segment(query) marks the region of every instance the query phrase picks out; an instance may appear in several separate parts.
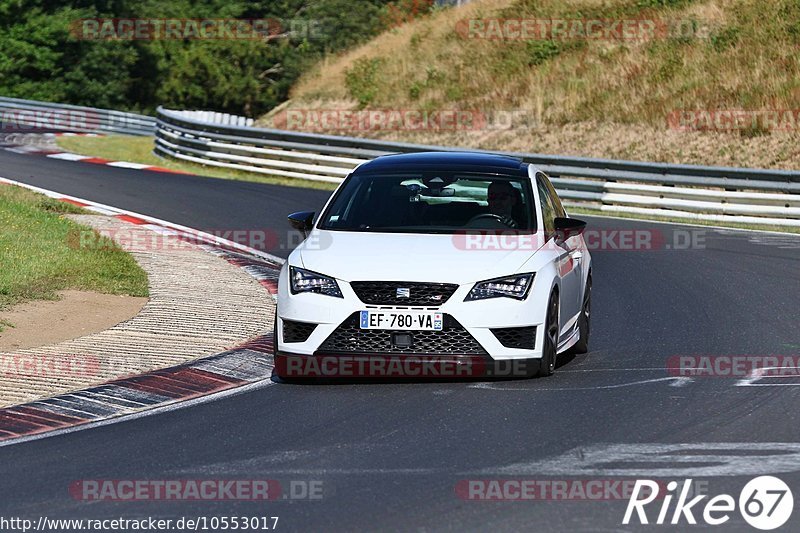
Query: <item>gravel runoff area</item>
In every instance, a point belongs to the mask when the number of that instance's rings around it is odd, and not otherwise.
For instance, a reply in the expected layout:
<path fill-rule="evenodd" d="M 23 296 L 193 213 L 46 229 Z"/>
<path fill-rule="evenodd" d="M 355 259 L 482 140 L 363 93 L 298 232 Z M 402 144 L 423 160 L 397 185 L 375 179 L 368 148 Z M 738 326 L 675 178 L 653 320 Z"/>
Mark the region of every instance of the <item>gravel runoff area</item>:
<path fill-rule="evenodd" d="M 192 243 L 181 242 L 179 246 L 159 245 L 165 242 L 162 238 L 154 238 L 153 230 L 111 217 L 99 215 L 70 215 L 78 223 L 106 232 L 131 253 L 148 275 L 150 298 L 138 315 L 107 330 L 56 344 L 0 354 L 0 407 L 26 402 L 177 364 L 224 351 L 271 330 L 274 317 L 274 301 L 270 293 L 242 269 Z M 127 246 L 126 243 L 156 243 L 152 245 Z"/>

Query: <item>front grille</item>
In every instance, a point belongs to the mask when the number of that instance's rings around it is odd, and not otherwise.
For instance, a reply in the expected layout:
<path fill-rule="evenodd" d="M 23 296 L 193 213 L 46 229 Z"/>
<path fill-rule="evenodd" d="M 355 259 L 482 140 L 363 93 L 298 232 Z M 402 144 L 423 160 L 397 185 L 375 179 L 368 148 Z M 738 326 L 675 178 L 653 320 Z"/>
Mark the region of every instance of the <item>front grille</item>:
<path fill-rule="evenodd" d="M 283 342 L 289 343 L 298 342 L 305 342 L 317 326 L 317 324 L 300 322 L 287 320 L 283 320 Z"/>
<path fill-rule="evenodd" d="M 525 327 L 497 328 L 490 329 L 501 344 L 507 348 L 528 349 L 534 349 L 535 345 L 536 331 L 536 326 L 529 326 Z"/>
<path fill-rule="evenodd" d="M 362 330 L 359 326 L 359 313 L 356 312 L 343 322 L 320 346 L 319 351 L 325 353 L 410 354 L 431 354 L 485 355 L 486 351 L 481 346 L 451 315 L 443 314 L 443 331 L 412 331 L 413 343 L 412 347 L 400 348 L 392 345 L 392 334 L 400 330 Z"/>
<path fill-rule="evenodd" d="M 457 284 L 413 282 L 353 281 L 350 285 L 360 300 L 367 304 L 401 306 L 438 306 L 446 302 L 458 288 Z M 398 289 L 408 289 L 409 297 L 398 297 Z"/>

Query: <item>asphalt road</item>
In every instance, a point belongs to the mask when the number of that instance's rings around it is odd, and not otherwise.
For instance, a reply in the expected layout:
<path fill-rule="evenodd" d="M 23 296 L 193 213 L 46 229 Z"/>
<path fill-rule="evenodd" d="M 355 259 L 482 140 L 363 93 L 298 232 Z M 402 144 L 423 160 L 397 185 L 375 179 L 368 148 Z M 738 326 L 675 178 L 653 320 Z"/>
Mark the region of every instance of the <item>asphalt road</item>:
<path fill-rule="evenodd" d="M 250 234 L 240 236 L 243 243 L 285 258 L 297 243 L 297 233 L 290 230 L 286 217 L 289 213 L 306 210 L 319 211 L 329 196 L 329 191 L 286 187 L 206 178 L 197 176 L 144 171 L 54 159 L 36 155 L 20 154 L 0 149 L 0 176 L 21 181 L 66 194 L 96 201 L 232 238 L 227 232 L 249 230 Z M 265 245 L 261 246 L 263 236 Z"/>
<path fill-rule="evenodd" d="M 0 517 L 61 518 L 280 516 L 278 530 L 461 530 L 610 531 L 648 528 L 621 525 L 627 501 L 613 498 L 603 501 L 470 501 L 459 497 L 455 488 L 467 480 L 513 479 L 565 481 L 652 479 L 702 482 L 709 494 L 730 493 L 736 498 L 745 483 L 758 474 L 776 474 L 800 495 L 800 378 L 762 380 L 746 385 L 734 378 L 673 379 L 665 368 L 673 355 L 800 355 L 800 239 L 589 217 L 591 229 L 650 231 L 671 248 L 646 251 L 594 250 L 593 328 L 590 354 L 564 360 L 552 378 L 488 383 L 463 382 L 309 386 L 277 384 L 209 403 L 103 427 L 0 448 Z M 222 180 L 110 168 L 0 151 L 0 176 L 202 228 L 269 228 L 283 233 L 288 211 L 320 208 L 328 193 Z M 322 499 L 268 502 L 82 501 L 69 495 L 70 482 L 83 479 L 257 479 L 277 479 L 286 488 L 292 482 L 322 482 Z M 734 511 L 723 530 L 755 531 Z M 800 509 L 783 529 L 800 530 Z M 691 249 L 674 249 L 688 238 L 696 240 Z M 647 515 L 654 521 L 660 504 L 652 504 Z M 665 460 L 671 445 L 687 445 Z"/>

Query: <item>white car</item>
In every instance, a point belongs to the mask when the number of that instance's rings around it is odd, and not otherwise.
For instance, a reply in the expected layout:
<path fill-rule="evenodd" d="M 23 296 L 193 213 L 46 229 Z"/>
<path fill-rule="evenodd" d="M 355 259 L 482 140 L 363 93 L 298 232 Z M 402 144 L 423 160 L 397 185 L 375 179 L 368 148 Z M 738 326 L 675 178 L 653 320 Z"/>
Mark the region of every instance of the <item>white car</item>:
<path fill-rule="evenodd" d="M 306 233 L 306 238 L 290 255 L 280 272 L 274 346 L 277 377 L 377 377 L 389 367 L 377 365 L 373 361 L 415 361 L 412 374 L 448 376 L 424 366 L 427 358 L 456 369 L 478 361 L 486 375 L 503 375 L 497 368 L 524 369 L 525 375 L 549 376 L 555 371 L 557 355 L 570 349 L 580 353 L 588 351 L 591 304 L 591 258 L 583 239 L 584 222 L 568 217 L 548 177 L 533 166 L 511 157 L 469 152 L 430 152 L 384 156 L 358 166 L 338 187 L 315 222 L 313 211 L 289 215 L 292 226 Z"/>

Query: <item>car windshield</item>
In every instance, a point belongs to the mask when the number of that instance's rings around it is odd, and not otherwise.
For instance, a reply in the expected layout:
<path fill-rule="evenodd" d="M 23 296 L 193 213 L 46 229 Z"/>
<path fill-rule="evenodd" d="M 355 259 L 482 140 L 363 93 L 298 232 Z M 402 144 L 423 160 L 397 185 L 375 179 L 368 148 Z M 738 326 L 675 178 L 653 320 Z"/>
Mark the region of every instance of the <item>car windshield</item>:
<path fill-rule="evenodd" d="M 436 172 L 395 174 L 355 174 L 350 176 L 321 217 L 318 228 L 329 230 L 380 232 L 429 233 L 455 233 L 466 230 L 477 229 L 536 231 L 536 224 L 529 179 L 511 176 Z"/>

